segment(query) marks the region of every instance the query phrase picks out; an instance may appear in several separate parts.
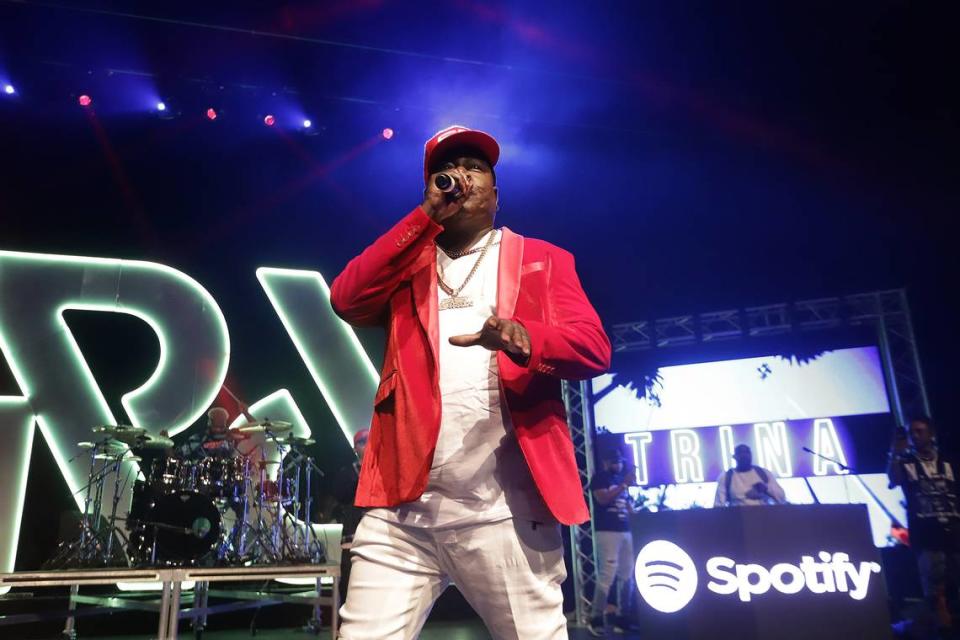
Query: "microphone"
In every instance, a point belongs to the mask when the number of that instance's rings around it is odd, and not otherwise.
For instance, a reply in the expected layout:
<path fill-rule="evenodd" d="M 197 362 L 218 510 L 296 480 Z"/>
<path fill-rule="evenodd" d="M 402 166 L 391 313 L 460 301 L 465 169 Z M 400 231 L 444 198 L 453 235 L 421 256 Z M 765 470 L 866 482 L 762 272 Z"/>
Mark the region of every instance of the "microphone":
<path fill-rule="evenodd" d="M 439 173 L 434 180 L 435 185 L 440 191 L 445 193 L 448 200 L 453 200 L 460 196 L 462 190 L 459 181 L 456 177 L 446 173 Z"/>

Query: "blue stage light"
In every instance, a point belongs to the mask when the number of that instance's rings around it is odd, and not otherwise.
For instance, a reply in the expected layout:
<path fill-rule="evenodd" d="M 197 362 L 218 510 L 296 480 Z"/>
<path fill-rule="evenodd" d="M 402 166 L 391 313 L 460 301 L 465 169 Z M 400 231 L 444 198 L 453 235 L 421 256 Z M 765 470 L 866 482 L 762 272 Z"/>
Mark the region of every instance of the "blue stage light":
<path fill-rule="evenodd" d="M 12 95 L 16 93 L 16 91 L 15 87 L 11 84 L 4 84 L 3 89 L 4 93 L 8 95 Z"/>
<path fill-rule="evenodd" d="M 159 112 L 165 112 L 167 109 L 167 105 L 163 102 L 161 101 L 156 104 L 156 110 Z"/>
<path fill-rule="evenodd" d="M 308 129 L 312 127 L 312 121 L 308 119 L 304 119 L 302 123 L 302 125 L 304 129 Z"/>

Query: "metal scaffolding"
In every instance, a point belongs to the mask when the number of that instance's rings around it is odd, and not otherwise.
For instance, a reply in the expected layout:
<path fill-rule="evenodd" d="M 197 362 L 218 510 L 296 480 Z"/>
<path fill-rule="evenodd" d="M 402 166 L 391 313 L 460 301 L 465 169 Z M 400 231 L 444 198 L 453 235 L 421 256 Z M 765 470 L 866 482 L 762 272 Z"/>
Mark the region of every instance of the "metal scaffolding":
<path fill-rule="evenodd" d="M 905 289 L 897 289 L 867 293 L 742 308 L 617 324 L 609 328 L 614 353 L 658 349 L 789 334 L 809 333 L 847 327 L 865 327 L 875 329 L 893 412 L 900 425 L 912 415 L 931 415 L 926 392 Z M 566 408 L 586 500 L 592 511 L 592 497 L 587 485 L 593 473 L 592 432 L 592 398 L 590 381 L 563 385 Z M 570 528 L 577 622 L 587 624 L 596 576 L 592 521 Z"/>

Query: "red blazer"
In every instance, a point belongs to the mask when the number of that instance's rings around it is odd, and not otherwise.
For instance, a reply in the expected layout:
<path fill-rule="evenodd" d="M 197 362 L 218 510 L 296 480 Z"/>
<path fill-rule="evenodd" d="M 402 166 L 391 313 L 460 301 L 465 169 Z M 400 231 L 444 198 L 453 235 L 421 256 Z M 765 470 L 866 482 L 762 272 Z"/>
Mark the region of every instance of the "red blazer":
<path fill-rule="evenodd" d="M 443 229 L 418 207 L 351 261 L 331 285 L 331 303 L 338 316 L 356 326 L 382 325 L 388 334 L 380 384 L 374 399 L 374 414 L 356 495 L 357 507 L 392 506 L 418 499 L 425 489 L 439 432 L 441 405 L 438 378 L 438 305 L 435 239 Z M 503 398 L 511 416 L 517 438 L 540 494 L 553 515 L 564 524 L 580 523 L 589 518 L 569 433 L 561 393 L 561 379 L 585 379 L 604 373 L 609 368 L 611 347 L 600 321 L 579 283 L 572 254 L 541 240 L 525 238 L 503 228 L 500 249 L 496 315 L 522 323 L 531 338 L 531 354 L 525 367 L 516 363 L 503 351 L 497 353 Z"/>

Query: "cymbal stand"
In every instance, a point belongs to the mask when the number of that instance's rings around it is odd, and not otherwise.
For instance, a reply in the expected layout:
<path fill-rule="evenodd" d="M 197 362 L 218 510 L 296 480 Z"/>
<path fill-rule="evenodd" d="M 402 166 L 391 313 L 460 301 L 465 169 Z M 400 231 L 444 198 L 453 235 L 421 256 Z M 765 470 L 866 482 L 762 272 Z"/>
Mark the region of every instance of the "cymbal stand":
<path fill-rule="evenodd" d="M 113 466 L 113 472 L 115 475 L 114 492 L 111 510 L 107 532 L 107 541 L 104 553 L 103 560 L 104 564 L 109 564 L 111 560 L 113 547 L 114 533 L 117 533 L 122 536 L 122 532 L 116 527 L 118 505 L 123 491 L 124 491 L 129 480 L 129 476 L 123 477 L 121 473 L 122 465 L 126 452 L 116 455 Z M 121 486 L 121 479 L 123 482 Z"/>
<path fill-rule="evenodd" d="M 64 568 L 77 567 L 97 562 L 101 552 L 105 552 L 100 524 L 105 483 L 109 475 L 114 469 L 113 458 L 107 459 L 98 467 L 97 461 L 99 456 L 111 446 L 109 438 L 94 444 L 90 451 L 90 469 L 86 485 L 79 490 L 85 492 L 83 510 L 79 523 L 79 534 L 76 540 L 61 542 L 55 555 L 44 563 L 44 568 Z M 108 554 L 103 558 L 109 558 Z"/>
<path fill-rule="evenodd" d="M 305 525 L 305 550 L 310 561 L 315 562 L 320 562 L 326 559 L 326 551 L 318 538 L 311 543 L 312 529 L 312 510 L 313 494 L 311 488 L 311 478 L 316 473 L 318 480 L 325 474 L 316 464 L 312 457 L 306 455 L 305 459 L 306 473 L 306 490 L 307 494 L 306 503 L 306 511 L 304 519 Z"/>
<path fill-rule="evenodd" d="M 310 540 L 313 536 L 312 525 L 312 478 L 314 474 L 322 476 L 323 472 L 317 467 L 312 458 L 306 455 L 299 449 L 297 444 L 292 443 L 287 455 L 292 461 L 282 466 L 286 469 L 290 469 L 295 477 L 295 481 L 290 509 L 284 510 L 284 517 L 292 531 L 292 542 L 287 548 L 288 559 L 296 561 L 318 561 L 325 556 L 325 552 L 319 540 Z M 305 477 L 305 497 L 301 492 L 301 481 Z"/>
<path fill-rule="evenodd" d="M 284 448 L 275 435 L 268 430 L 266 433 L 267 438 L 272 440 L 277 448 L 279 462 L 275 487 L 276 499 L 272 529 L 273 547 L 280 552 L 274 560 L 279 561 L 284 560 L 286 544 L 286 530 L 283 525 L 284 515 L 283 506 L 284 484 L 284 466 L 283 462 L 284 454 Z"/>
<path fill-rule="evenodd" d="M 279 557 L 272 535 L 272 528 L 267 526 L 264 516 L 267 504 L 266 487 L 267 478 L 266 467 L 261 458 L 255 487 L 252 473 L 249 481 L 251 486 L 248 495 L 255 500 L 253 506 L 256 516 L 254 525 L 247 524 L 243 525 L 253 531 L 253 539 L 250 543 L 249 548 L 245 546 L 242 551 L 254 562 L 259 563 L 278 561 Z"/>

